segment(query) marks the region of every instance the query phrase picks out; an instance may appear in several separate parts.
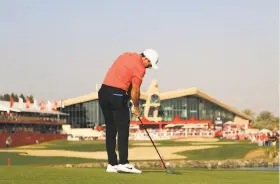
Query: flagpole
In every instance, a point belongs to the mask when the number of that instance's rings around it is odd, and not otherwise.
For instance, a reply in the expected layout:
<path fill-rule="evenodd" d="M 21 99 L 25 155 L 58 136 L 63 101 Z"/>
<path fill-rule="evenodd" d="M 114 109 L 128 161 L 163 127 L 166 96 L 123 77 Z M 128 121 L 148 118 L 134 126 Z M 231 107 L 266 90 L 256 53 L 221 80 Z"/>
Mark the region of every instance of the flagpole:
<path fill-rule="evenodd" d="M 62 110 L 62 101 L 64 100 L 61 100 L 61 105 L 60 112 L 64 112 Z M 59 119 L 60 121 L 60 114 L 58 114 Z"/>
<path fill-rule="evenodd" d="M 98 101 L 96 102 L 97 108 L 97 125 L 94 126 L 100 125 L 99 124 L 99 106 Z M 98 93 L 99 88 L 98 90 L 99 87 L 97 83 L 96 85 L 96 92 Z"/>

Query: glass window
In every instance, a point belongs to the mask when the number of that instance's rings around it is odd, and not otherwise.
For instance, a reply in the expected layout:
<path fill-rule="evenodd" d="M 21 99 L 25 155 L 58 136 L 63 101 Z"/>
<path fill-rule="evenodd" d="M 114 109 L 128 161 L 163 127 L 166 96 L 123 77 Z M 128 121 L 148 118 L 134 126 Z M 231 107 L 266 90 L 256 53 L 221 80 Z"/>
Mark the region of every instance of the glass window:
<path fill-rule="evenodd" d="M 187 119 L 188 118 L 187 107 L 187 97 L 183 97 L 182 101 L 180 102 L 182 102 L 181 105 L 181 116 L 179 116 L 183 119 Z"/>
<path fill-rule="evenodd" d="M 165 100 L 161 101 L 161 105 L 159 111 L 160 116 L 163 118 L 163 121 L 171 121 L 176 117 L 174 116 L 178 116 L 183 119 L 187 119 L 188 118 L 187 107 L 187 97 L 180 97 L 180 98 Z"/>
<path fill-rule="evenodd" d="M 199 119 L 204 120 L 206 120 L 210 117 L 207 116 L 207 112 L 206 101 L 202 100 L 204 99 L 199 98 Z"/>
<path fill-rule="evenodd" d="M 189 109 L 190 109 L 189 111 L 190 117 L 194 117 L 198 119 L 198 98 L 191 96 L 190 95 L 189 102 Z"/>
<path fill-rule="evenodd" d="M 177 115 L 183 119 L 189 119 L 193 116 L 198 119 L 205 120 L 212 120 L 213 123 L 219 116 L 223 122 L 233 121 L 235 115 L 231 112 L 208 101 L 199 97 L 193 96 L 186 96 L 182 97 L 173 99 L 163 100 L 160 103 L 159 112 L 158 116 L 162 117 L 163 121 L 172 121 Z M 86 128 L 93 127 L 99 124 L 104 124 L 105 120 L 99 105 L 98 100 L 91 101 L 69 106 L 65 106 L 62 111 L 70 115 L 66 117 L 68 123 L 74 127 Z M 145 100 L 140 99 L 139 104 L 142 113 L 144 111 L 143 104 L 145 104 Z M 152 117 L 153 115 L 153 109 L 150 109 L 149 116 Z M 132 113 L 131 112 L 131 120 L 137 120 Z M 154 95 L 154 101 L 157 101 L 157 97 Z"/>

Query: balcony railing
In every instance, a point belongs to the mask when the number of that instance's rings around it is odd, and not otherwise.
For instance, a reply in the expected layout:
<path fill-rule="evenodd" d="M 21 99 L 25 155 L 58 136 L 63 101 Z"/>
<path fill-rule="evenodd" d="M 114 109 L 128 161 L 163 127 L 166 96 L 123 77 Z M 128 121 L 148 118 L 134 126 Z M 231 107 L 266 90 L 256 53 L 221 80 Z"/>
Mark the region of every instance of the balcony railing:
<path fill-rule="evenodd" d="M 26 123 L 24 122 L 31 123 L 42 123 L 47 122 L 62 123 L 66 123 L 66 119 L 61 119 L 50 117 L 38 117 L 26 116 L 22 116 L 16 115 L 18 116 L 10 116 L 0 115 L 0 123 L 11 122 L 20 123 L 18 122 Z"/>

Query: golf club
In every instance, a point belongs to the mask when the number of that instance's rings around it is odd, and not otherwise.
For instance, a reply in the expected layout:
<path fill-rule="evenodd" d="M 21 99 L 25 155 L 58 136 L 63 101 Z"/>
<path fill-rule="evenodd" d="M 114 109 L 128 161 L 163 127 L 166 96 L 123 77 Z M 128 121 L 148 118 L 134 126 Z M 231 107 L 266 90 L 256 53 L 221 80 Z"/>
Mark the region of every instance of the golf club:
<path fill-rule="evenodd" d="M 174 174 L 176 172 L 173 170 L 168 170 L 160 154 L 153 141 L 148 132 L 141 119 L 140 118 L 139 116 L 138 118 L 146 132 L 150 139 L 152 143 L 158 154 L 158 156 L 159 156 L 164 167 L 166 172 L 170 174 Z"/>

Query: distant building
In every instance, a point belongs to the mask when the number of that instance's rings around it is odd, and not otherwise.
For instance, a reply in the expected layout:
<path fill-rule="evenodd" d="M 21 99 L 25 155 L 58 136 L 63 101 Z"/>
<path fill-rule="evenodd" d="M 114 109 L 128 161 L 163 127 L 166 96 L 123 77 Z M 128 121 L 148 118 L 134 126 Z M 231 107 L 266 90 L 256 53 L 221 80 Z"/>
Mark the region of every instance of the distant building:
<path fill-rule="evenodd" d="M 156 122 L 171 121 L 178 115 L 181 119 L 188 119 L 195 118 L 199 120 L 210 120 L 214 124 L 222 124 L 229 121 L 241 124 L 248 124 L 251 119 L 252 118 L 239 111 L 235 108 L 229 106 L 202 92 L 196 88 L 192 88 L 184 90 L 180 90 L 160 93 L 158 86 L 157 81 L 153 81 L 146 92 L 141 92 L 140 102 L 143 114 L 143 115 L 147 120 Z M 100 124 L 104 124 L 104 117 L 98 103 L 98 93 L 93 93 L 61 101 L 58 104 L 63 107 L 61 112 L 68 113 L 67 122 L 72 125 L 73 128 L 78 127 L 82 128 L 91 127 Z M 136 120 L 136 118 L 131 114 L 131 120 Z"/>

